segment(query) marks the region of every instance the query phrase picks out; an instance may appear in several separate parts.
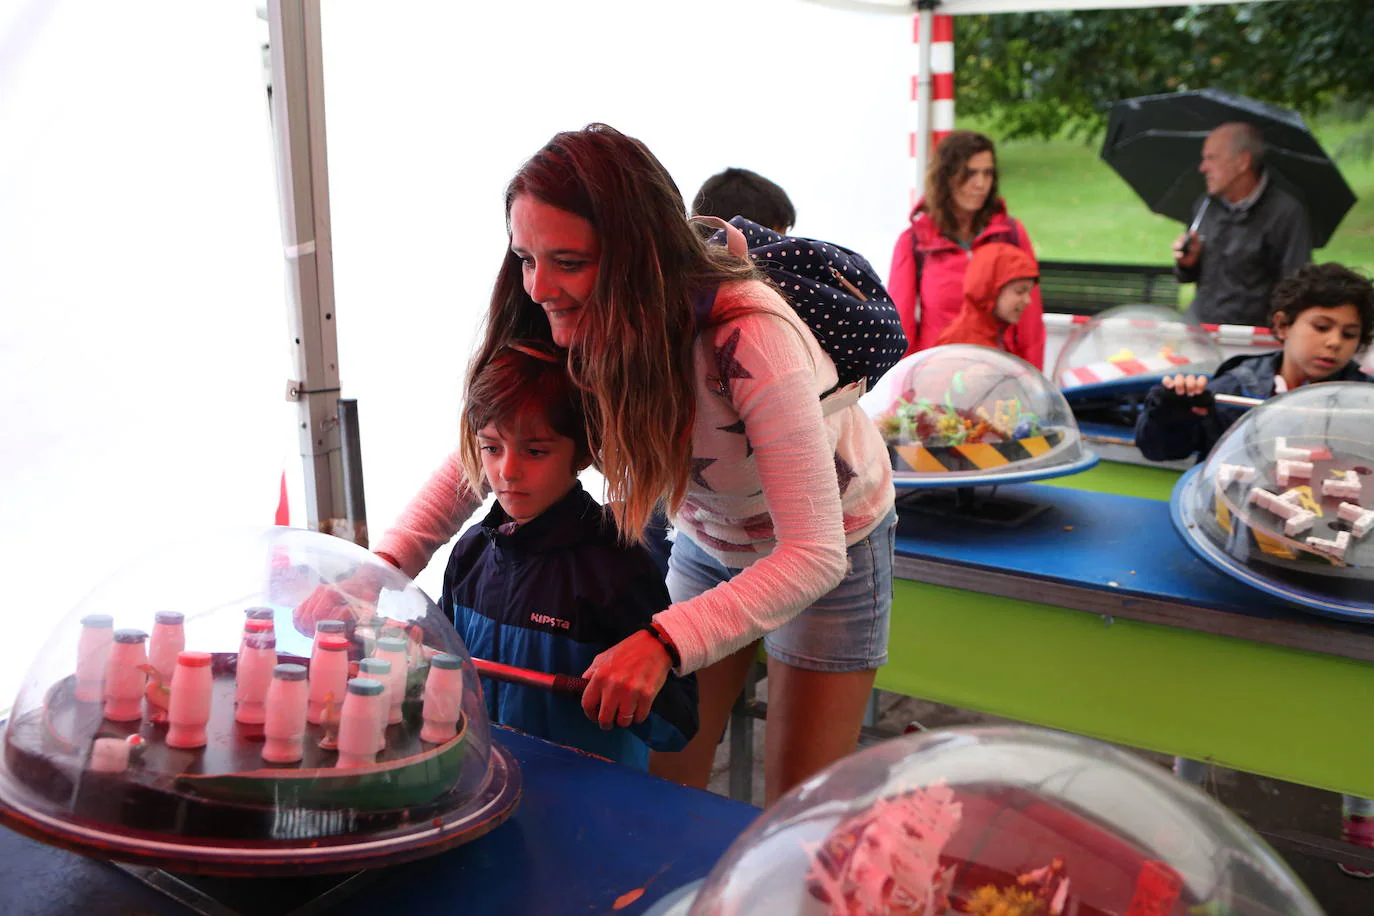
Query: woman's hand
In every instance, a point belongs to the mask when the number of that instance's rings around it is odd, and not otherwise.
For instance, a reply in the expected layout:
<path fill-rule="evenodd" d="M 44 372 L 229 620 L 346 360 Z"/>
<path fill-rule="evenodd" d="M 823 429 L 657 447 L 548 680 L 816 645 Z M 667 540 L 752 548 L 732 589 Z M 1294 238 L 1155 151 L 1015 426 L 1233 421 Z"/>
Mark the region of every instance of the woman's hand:
<path fill-rule="evenodd" d="M 374 567 L 364 567 L 352 575 L 336 583 L 320 585 L 293 610 L 293 623 L 299 632 L 307 636 L 313 636 L 317 622 L 327 619 L 340 620 L 350 624 L 360 619 L 369 619 L 374 615 L 377 602 L 383 587 L 383 573 Z"/>
<path fill-rule="evenodd" d="M 582 706 L 588 718 L 598 722 L 603 730 L 619 727 L 628 727 L 643 721 L 649 716 L 654 700 L 667 678 L 671 665 L 666 648 L 648 632 L 638 631 L 597 656 L 583 674 L 590 682 L 582 696 Z"/>

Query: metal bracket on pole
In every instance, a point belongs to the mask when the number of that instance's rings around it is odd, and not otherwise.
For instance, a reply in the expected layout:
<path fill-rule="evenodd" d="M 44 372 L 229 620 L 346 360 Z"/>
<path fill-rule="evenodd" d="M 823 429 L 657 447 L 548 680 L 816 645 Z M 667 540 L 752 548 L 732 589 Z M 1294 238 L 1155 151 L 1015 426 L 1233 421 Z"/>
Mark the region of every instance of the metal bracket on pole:
<path fill-rule="evenodd" d="M 347 516 L 336 405 L 340 388 L 332 268 L 332 244 L 326 150 L 320 0 L 268 0 L 272 96 L 271 107 L 276 156 L 290 320 L 290 342 L 296 380 L 288 382 L 287 399 L 298 404 L 298 437 L 303 463 L 308 527 L 330 533 Z"/>

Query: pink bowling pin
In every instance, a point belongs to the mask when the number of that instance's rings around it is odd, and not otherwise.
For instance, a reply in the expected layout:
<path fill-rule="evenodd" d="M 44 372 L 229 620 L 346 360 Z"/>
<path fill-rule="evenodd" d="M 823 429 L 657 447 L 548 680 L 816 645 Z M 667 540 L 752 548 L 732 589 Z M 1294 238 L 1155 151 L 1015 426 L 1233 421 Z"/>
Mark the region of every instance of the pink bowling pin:
<path fill-rule="evenodd" d="M 75 696 L 78 701 L 92 703 L 103 701 L 103 684 L 106 670 L 113 645 L 113 617 L 106 614 L 91 614 L 81 618 L 82 631 L 78 642 L 76 674 Z"/>
<path fill-rule="evenodd" d="M 337 768 L 368 766 L 376 762 L 384 689 L 380 681 L 359 677 L 348 682 L 346 698 L 340 715 Z"/>
<path fill-rule="evenodd" d="M 183 651 L 179 655 L 171 686 L 166 743 L 170 747 L 192 749 L 205 746 L 207 742 L 206 726 L 210 716 L 213 689 L 212 656 L 207 652 Z"/>
<path fill-rule="evenodd" d="M 422 716 L 423 723 L 420 740 L 440 745 L 456 736 L 456 726 L 460 717 L 463 692 L 462 661 L 458 656 L 440 653 L 432 657 L 425 685 Z"/>
<path fill-rule="evenodd" d="M 274 670 L 266 701 L 265 741 L 262 753 L 263 760 L 274 763 L 292 763 L 302 760 L 309 692 L 306 667 L 296 664 L 277 664 Z"/>
<path fill-rule="evenodd" d="M 113 722 L 136 722 L 142 719 L 142 702 L 148 677 L 140 667 L 147 664 L 145 644 L 148 634 L 138 629 L 122 629 L 114 631 L 113 642 L 104 680 L 104 717 Z"/>

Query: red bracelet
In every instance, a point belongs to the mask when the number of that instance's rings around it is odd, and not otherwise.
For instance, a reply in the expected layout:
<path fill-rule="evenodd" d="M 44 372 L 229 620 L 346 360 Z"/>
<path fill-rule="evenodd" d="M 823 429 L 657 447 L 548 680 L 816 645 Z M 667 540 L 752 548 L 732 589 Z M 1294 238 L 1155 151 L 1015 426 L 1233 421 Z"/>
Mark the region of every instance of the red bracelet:
<path fill-rule="evenodd" d="M 400 569 L 401 565 L 399 561 L 395 557 L 388 553 L 381 551 L 373 551 L 374 555 L 383 560 L 395 568 Z"/>
<path fill-rule="evenodd" d="M 652 622 L 643 628 L 663 646 L 669 657 L 673 668 L 681 668 L 681 659 L 679 651 L 668 634 L 660 628 L 657 623 Z"/>

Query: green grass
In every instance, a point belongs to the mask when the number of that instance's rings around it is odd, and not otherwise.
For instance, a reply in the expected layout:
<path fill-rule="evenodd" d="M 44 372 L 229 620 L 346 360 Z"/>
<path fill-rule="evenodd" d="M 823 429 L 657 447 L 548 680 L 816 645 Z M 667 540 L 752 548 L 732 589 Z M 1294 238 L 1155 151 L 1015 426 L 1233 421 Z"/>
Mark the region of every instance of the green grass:
<path fill-rule="evenodd" d="M 1183 225 L 1150 212 L 1123 180 L 1099 158 L 1100 140 L 1087 143 L 1073 138 L 1048 141 L 1010 141 L 997 143 L 1001 190 L 1013 214 L 1025 224 L 1040 257 L 1055 260 L 1169 264 L 1171 243 Z M 1347 157 L 1338 164 L 1358 199 L 1325 248 L 1314 253 L 1315 261 L 1335 260 L 1374 275 L 1374 158 L 1362 160 Z M 1328 153 L 1333 153 L 1347 136 L 1368 125 L 1322 118 L 1312 121 L 1315 134 Z M 963 118 L 957 126 L 968 129 L 987 129 Z"/>

